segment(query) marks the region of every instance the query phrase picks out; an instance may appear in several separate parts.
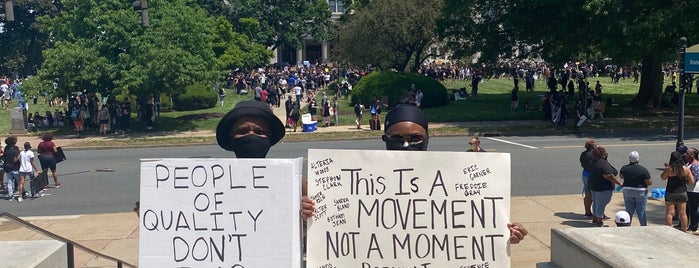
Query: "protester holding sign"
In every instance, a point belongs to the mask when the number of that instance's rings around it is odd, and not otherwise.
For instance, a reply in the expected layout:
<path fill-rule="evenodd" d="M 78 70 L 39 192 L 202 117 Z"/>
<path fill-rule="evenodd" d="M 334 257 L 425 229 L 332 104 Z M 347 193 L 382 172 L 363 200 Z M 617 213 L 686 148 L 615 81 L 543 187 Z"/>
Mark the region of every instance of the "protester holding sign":
<path fill-rule="evenodd" d="M 388 113 L 385 119 L 385 134 L 381 137 L 386 144 L 386 150 L 400 150 L 427 151 L 429 137 L 428 132 L 428 121 L 424 112 L 415 106 L 411 105 L 398 105 Z M 515 244 L 519 243 L 528 233 L 521 223 L 512 223 L 507 226 L 510 230 L 510 243 Z M 476 145 L 477 152 L 486 152 L 479 147 L 479 141 Z M 474 136 L 471 141 L 475 138 L 478 142 L 478 137 Z"/>
<path fill-rule="evenodd" d="M 220 147 L 228 151 L 233 151 L 237 158 L 265 158 L 270 148 L 281 140 L 285 134 L 285 129 L 284 125 L 272 111 L 268 106 L 263 103 L 255 101 L 243 101 L 238 103 L 235 107 L 222 118 L 217 127 L 216 134 L 217 141 Z M 314 201 L 306 196 L 307 189 L 306 183 L 303 183 L 302 211 L 304 219 L 312 215 L 313 211 Z"/>

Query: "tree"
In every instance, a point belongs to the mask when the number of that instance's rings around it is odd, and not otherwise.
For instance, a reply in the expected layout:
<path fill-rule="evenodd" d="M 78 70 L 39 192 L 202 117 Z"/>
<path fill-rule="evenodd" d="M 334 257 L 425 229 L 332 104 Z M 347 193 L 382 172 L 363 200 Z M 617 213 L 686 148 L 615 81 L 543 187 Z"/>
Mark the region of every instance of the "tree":
<path fill-rule="evenodd" d="M 4 22 L 0 23 L 0 61 L 0 75 L 17 75 L 21 77 L 33 74 L 36 72 L 43 59 L 41 51 L 47 47 L 49 42 L 48 35 L 43 34 L 39 31 L 40 23 L 36 19 L 41 16 L 56 14 L 60 7 L 49 0 L 13 0 L 14 8 L 15 22 Z"/>
<path fill-rule="evenodd" d="M 429 0 L 425 1 L 413 0 L 385 0 L 381 1 L 373 1 L 349 18 L 347 24 L 342 26 L 339 38 L 340 49 L 339 54 L 340 59 L 356 65 L 374 65 L 382 69 L 389 69 L 393 68 L 402 71 L 408 69 L 415 72 L 426 58 L 433 55 L 427 52 L 428 48 L 437 45 L 436 19 L 440 16 L 442 0 Z"/>
<path fill-rule="evenodd" d="M 317 40 L 325 40 L 329 38 L 328 30 L 331 24 L 329 7 L 326 0 L 229 0 L 229 17 L 236 31 L 246 35 L 253 41 L 260 43 L 273 50 L 281 46 L 292 48 L 300 48 L 305 37 L 311 36 Z M 259 21 L 259 27 L 250 28 L 250 18 Z M 202 2 L 208 0 L 198 0 Z"/>
<path fill-rule="evenodd" d="M 687 36 L 691 41 L 699 38 L 696 19 L 691 8 L 699 5 L 698 0 L 674 1 L 573 0 L 567 1 L 539 0 L 505 1 L 472 0 L 446 0 L 446 7 L 439 25 L 441 35 L 449 40 L 449 47 L 455 50 L 457 56 L 482 51 L 482 61 L 496 61 L 502 57 L 527 57 L 533 55 L 541 55 L 547 61 L 559 63 L 574 59 L 587 60 L 591 55 L 610 56 L 621 64 L 631 64 L 639 61 L 643 61 L 642 76 L 639 92 L 630 105 L 658 107 L 662 81 L 660 66 L 663 61 L 676 59 L 679 36 Z"/>
<path fill-rule="evenodd" d="M 42 33 L 52 37 L 51 47 L 44 51 L 45 59 L 36 80 L 29 83 L 45 91 L 45 85 L 56 78 L 60 81 L 56 94 L 61 96 L 77 90 L 86 90 L 90 92 L 115 93 L 123 92 L 145 97 L 158 93 L 176 95 L 184 92 L 185 87 L 195 83 L 212 84 L 228 67 L 249 67 L 266 62 L 271 54 L 264 46 L 254 43 L 241 34 L 232 31 L 232 26 L 224 17 L 211 17 L 203 9 L 187 0 L 149 0 L 150 26 L 145 28 L 140 25 L 138 13 L 133 11 L 130 4 L 117 0 L 64 0 L 59 14 L 42 16 L 39 20 Z"/>

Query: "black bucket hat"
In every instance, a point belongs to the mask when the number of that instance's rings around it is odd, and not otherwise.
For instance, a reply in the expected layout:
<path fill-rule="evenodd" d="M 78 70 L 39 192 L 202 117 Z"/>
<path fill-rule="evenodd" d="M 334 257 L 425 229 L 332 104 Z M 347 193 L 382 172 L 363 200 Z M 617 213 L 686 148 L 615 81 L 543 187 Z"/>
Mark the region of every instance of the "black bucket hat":
<path fill-rule="evenodd" d="M 232 138 L 230 132 L 231 128 L 237 119 L 243 116 L 251 116 L 261 118 L 268 122 L 270 128 L 269 133 L 270 145 L 273 145 L 279 142 L 285 135 L 285 129 L 283 124 L 277 116 L 272 111 L 267 104 L 257 101 L 243 101 L 236 104 L 237 105 L 221 119 L 217 127 L 216 134 L 217 143 L 224 149 L 228 151 L 233 151 L 232 142 Z"/>

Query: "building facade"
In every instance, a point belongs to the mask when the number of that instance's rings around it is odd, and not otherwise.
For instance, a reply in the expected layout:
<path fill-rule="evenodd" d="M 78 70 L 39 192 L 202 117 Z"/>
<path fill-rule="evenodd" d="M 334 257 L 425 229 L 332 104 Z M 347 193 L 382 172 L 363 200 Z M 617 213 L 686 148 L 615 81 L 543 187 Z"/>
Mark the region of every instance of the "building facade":
<path fill-rule="evenodd" d="M 271 63 L 280 62 L 285 62 L 294 65 L 299 65 L 308 62 L 312 64 L 318 64 L 327 63 L 329 58 L 329 54 L 332 44 L 326 41 L 317 40 L 311 36 L 307 36 L 304 40 L 301 48 L 297 49 L 280 46 L 275 51 Z M 331 19 L 339 19 L 346 11 L 346 7 L 353 2 L 350 0 L 326 0 L 329 6 L 331 13 Z"/>

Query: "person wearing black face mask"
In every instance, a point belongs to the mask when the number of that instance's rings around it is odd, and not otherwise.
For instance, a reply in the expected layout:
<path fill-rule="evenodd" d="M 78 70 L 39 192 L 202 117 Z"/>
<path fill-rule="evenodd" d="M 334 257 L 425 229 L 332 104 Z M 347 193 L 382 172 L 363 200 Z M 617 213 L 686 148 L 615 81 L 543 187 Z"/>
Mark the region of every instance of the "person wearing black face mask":
<path fill-rule="evenodd" d="M 381 137 L 386 144 L 386 150 L 427 151 L 429 137 L 428 134 L 428 122 L 427 117 L 423 111 L 413 105 L 405 104 L 399 104 L 388 113 L 385 119 L 385 134 Z M 521 223 L 508 223 L 508 228 L 510 231 L 510 244 L 518 244 L 528 233 Z"/>
<path fill-rule="evenodd" d="M 226 150 L 235 152 L 237 158 L 265 158 L 270 148 L 282 139 L 286 133 L 283 124 L 264 103 L 253 101 L 244 101 L 239 103 L 221 119 L 217 127 L 216 136 L 219 146 Z"/>
<path fill-rule="evenodd" d="M 217 141 L 220 147 L 228 151 L 233 151 L 237 158 L 265 158 L 270 148 L 281 140 L 285 135 L 285 126 L 272 111 L 267 104 L 257 101 L 243 101 L 238 103 L 235 107 L 222 118 L 217 127 L 216 134 Z M 304 179 L 302 190 L 302 214 L 305 219 L 313 214 L 314 206 L 314 202 L 312 198 L 307 197 L 307 186 Z"/>

